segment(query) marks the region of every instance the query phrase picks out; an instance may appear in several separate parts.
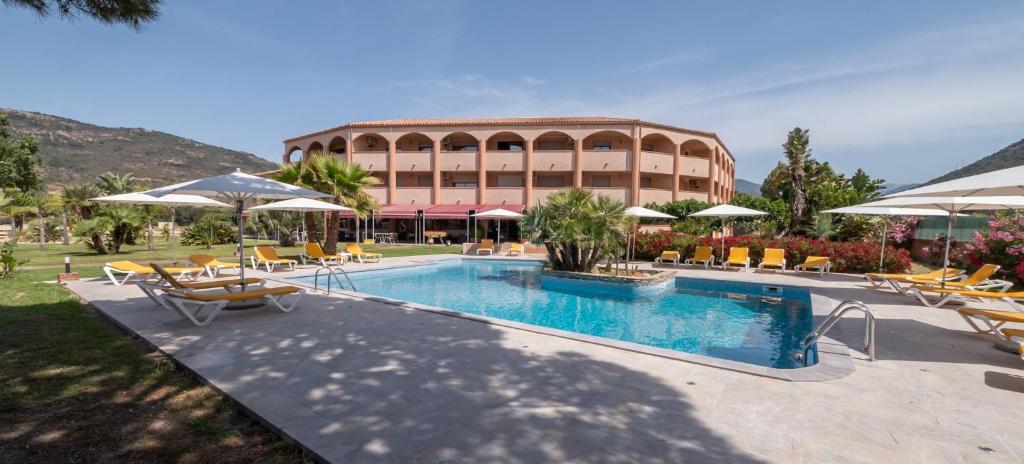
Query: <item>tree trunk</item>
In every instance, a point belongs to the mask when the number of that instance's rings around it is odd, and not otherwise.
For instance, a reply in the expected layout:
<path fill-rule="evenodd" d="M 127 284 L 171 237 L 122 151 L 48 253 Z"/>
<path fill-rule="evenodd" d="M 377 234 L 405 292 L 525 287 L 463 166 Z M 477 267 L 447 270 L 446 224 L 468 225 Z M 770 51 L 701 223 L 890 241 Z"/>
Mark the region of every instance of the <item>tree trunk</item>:
<path fill-rule="evenodd" d="M 68 246 L 70 243 L 68 226 L 67 215 L 67 211 L 62 211 L 62 217 L 63 239 L 63 245 Z"/>
<path fill-rule="evenodd" d="M 151 222 L 147 222 L 147 227 L 146 231 L 147 237 L 147 251 L 154 251 L 154 231 Z"/>
<path fill-rule="evenodd" d="M 806 207 L 806 202 L 805 195 L 802 189 L 802 185 L 798 187 L 794 184 L 793 199 L 791 206 L 792 215 L 791 220 L 791 228 L 794 230 L 801 230 L 804 224 L 804 215 Z"/>
<path fill-rule="evenodd" d="M 38 228 L 39 236 L 40 234 L 39 241 L 39 248 L 42 252 L 46 250 L 45 221 L 44 217 L 41 213 L 38 217 L 39 221 Z"/>
<path fill-rule="evenodd" d="M 305 226 L 307 237 L 307 242 L 320 242 L 320 236 L 316 221 L 316 213 L 312 212 L 305 212 L 304 215 Z"/>
<path fill-rule="evenodd" d="M 102 236 L 98 234 L 93 234 L 91 239 L 93 246 L 97 253 L 107 255 L 111 254 L 107 248 L 105 244 Z"/>
<path fill-rule="evenodd" d="M 324 240 L 324 249 L 326 253 L 333 254 L 337 252 L 338 234 L 340 226 L 340 213 L 336 211 L 331 211 L 328 216 L 328 221 L 326 227 L 327 231 Z"/>

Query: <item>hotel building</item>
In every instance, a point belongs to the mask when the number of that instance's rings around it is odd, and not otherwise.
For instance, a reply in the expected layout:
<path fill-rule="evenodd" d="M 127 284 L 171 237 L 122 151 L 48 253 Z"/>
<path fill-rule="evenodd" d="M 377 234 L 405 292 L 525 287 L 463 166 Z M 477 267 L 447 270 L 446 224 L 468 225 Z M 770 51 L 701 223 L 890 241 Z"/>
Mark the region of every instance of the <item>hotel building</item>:
<path fill-rule="evenodd" d="M 715 203 L 728 202 L 734 194 L 735 159 L 715 133 L 632 119 L 600 117 L 535 117 L 525 118 L 407 119 L 356 122 L 284 140 L 284 163 L 298 162 L 319 151 L 333 153 L 374 173 L 383 183 L 368 190 L 383 206 L 383 214 L 403 215 L 416 210 L 449 214 L 463 219 L 467 211 L 502 205 L 505 209 L 521 210 L 523 206 L 545 201 L 546 196 L 574 185 L 631 205 L 662 203 L 690 198 Z"/>

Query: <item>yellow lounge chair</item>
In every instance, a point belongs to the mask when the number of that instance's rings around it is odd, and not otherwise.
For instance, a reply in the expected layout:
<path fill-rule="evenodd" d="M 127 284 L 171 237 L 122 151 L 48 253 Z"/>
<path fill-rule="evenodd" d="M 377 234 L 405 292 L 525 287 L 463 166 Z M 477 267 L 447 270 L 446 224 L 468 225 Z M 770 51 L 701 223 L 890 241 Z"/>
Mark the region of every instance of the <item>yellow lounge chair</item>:
<path fill-rule="evenodd" d="M 766 266 L 779 268 L 784 272 L 786 268 L 785 249 L 767 248 L 764 251 L 764 257 L 758 266 L 758 270 L 763 270 Z"/>
<path fill-rule="evenodd" d="M 153 301 L 168 309 L 173 309 L 162 299 L 162 294 L 171 289 L 183 291 L 189 291 L 215 289 L 221 289 L 229 292 L 236 288 L 263 287 L 267 281 L 257 278 L 250 278 L 242 279 L 238 278 L 201 282 L 181 282 L 163 267 L 151 263 L 150 265 L 155 272 L 162 277 L 162 281 L 155 283 L 138 282 L 137 286 Z"/>
<path fill-rule="evenodd" d="M 750 266 L 749 248 L 745 247 L 731 247 L 728 258 L 722 262 L 722 270 L 728 269 L 731 266 L 743 266 L 745 270 L 749 270 Z"/>
<path fill-rule="evenodd" d="M 892 280 L 905 280 L 914 279 L 941 280 L 945 276 L 946 281 L 960 277 L 963 273 L 961 269 L 947 268 L 937 270 L 926 273 L 916 274 L 870 273 L 866 273 L 864 278 L 876 287 L 880 287 Z"/>
<path fill-rule="evenodd" d="M 133 277 L 137 277 L 144 281 L 151 278 L 159 278 L 158 274 L 151 266 L 145 266 L 129 261 L 117 261 L 105 263 L 103 270 L 108 277 L 115 286 L 119 286 L 123 284 Z M 205 269 L 201 267 L 172 267 L 164 269 L 171 273 L 179 274 L 179 278 L 187 278 L 192 277 L 193 280 L 199 276 Z M 115 274 L 124 274 L 123 279 L 119 280 Z"/>
<path fill-rule="evenodd" d="M 304 247 L 305 257 L 318 260 L 322 266 L 326 266 L 330 264 L 344 264 L 352 255 L 345 253 L 326 254 L 318 242 L 308 242 Z"/>
<path fill-rule="evenodd" d="M 989 264 L 985 264 L 969 276 L 960 281 L 946 281 L 944 284 L 941 280 L 911 279 L 900 280 L 900 282 L 912 283 L 918 286 L 960 289 L 965 290 L 987 290 L 998 288 L 1005 291 L 1012 287 L 1012 283 L 1003 280 L 993 279 L 989 279 L 1000 269 L 1000 265 Z"/>
<path fill-rule="evenodd" d="M 1012 341 L 1018 343 L 1018 351 L 1023 361 L 1024 359 L 1024 329 L 1002 329 L 1002 334 Z"/>
<path fill-rule="evenodd" d="M 805 260 L 805 262 L 794 267 L 794 271 L 807 272 L 817 272 L 822 276 L 823 276 L 831 271 L 831 262 L 828 257 L 820 256 L 808 256 Z M 811 268 L 815 271 L 810 271 Z"/>
<path fill-rule="evenodd" d="M 208 293 L 175 289 L 168 289 L 163 297 L 172 309 L 198 326 L 205 326 L 212 322 L 225 306 L 230 303 L 251 300 L 261 300 L 272 305 L 282 312 L 289 312 L 294 309 L 304 291 L 298 287 L 292 286 L 283 286 L 279 287 L 265 287 L 250 289 L 234 292 L 218 292 Z M 290 305 L 284 306 L 282 299 L 285 295 L 297 295 Z M 208 314 L 200 319 L 200 313 L 205 310 L 209 310 Z"/>
<path fill-rule="evenodd" d="M 1024 305 L 1018 304 L 1018 301 L 1024 301 L 1024 292 L 1010 292 L 1002 291 L 1003 287 L 998 291 L 968 290 L 956 288 L 926 287 L 928 286 L 915 286 L 907 289 L 906 294 L 916 297 L 926 306 L 935 308 L 943 306 L 952 301 L 976 302 L 980 301 L 982 302 L 986 299 L 1001 300 L 1007 303 L 1018 311 L 1024 312 Z M 935 301 L 929 301 L 924 293 L 934 293 L 940 297 Z"/>
<path fill-rule="evenodd" d="M 287 265 L 290 270 L 294 270 L 297 263 L 297 261 L 291 259 L 281 258 L 277 255 L 275 248 L 271 246 L 254 246 L 254 256 L 250 256 L 251 265 L 255 271 L 259 265 L 265 265 L 267 272 L 272 272 L 278 265 Z"/>
<path fill-rule="evenodd" d="M 507 253 L 508 256 L 512 256 L 514 252 L 518 256 L 523 256 L 525 251 L 525 245 L 521 243 L 511 243 L 510 248 Z"/>
<path fill-rule="evenodd" d="M 697 246 L 693 257 L 685 260 L 683 264 L 691 265 L 695 265 L 698 263 L 702 263 L 706 269 L 714 264 L 715 257 L 713 255 L 713 249 L 709 246 Z"/>
<path fill-rule="evenodd" d="M 363 263 L 367 261 L 379 262 L 383 255 L 378 253 L 372 253 L 364 252 L 360 245 L 355 243 L 351 243 L 346 246 L 346 251 L 355 259 L 359 261 L 359 263 Z"/>
<path fill-rule="evenodd" d="M 240 267 L 238 263 L 227 262 L 223 262 L 212 256 L 207 254 L 194 254 L 189 256 L 189 260 L 196 265 L 204 267 L 209 277 L 213 278 L 217 277 L 222 269 L 231 269 L 238 273 Z"/>
<path fill-rule="evenodd" d="M 662 252 L 660 256 L 654 259 L 654 263 L 671 263 L 677 267 L 679 263 L 680 256 L 679 252 L 675 251 L 669 251 L 667 250 Z"/>
<path fill-rule="evenodd" d="M 476 252 L 477 256 L 486 251 L 488 255 L 492 255 L 494 250 L 494 244 L 493 240 L 489 239 L 482 239 Z"/>
<path fill-rule="evenodd" d="M 986 334 L 992 334 L 1002 339 L 1007 338 L 1004 332 L 1017 329 L 1000 329 L 1005 323 L 1020 323 L 1024 324 L 1024 313 L 1017 312 L 969 308 L 957 309 L 958 314 L 975 330 L 979 333 Z M 979 327 L 975 321 L 979 321 L 985 325 L 985 328 Z"/>

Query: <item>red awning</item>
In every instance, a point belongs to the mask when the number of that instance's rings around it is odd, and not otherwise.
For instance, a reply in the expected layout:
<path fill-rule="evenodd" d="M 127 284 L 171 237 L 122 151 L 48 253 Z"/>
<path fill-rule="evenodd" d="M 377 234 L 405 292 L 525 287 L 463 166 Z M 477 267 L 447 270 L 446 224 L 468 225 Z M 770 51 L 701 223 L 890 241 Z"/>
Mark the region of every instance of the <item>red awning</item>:
<path fill-rule="evenodd" d="M 404 218 L 415 217 L 417 211 L 423 210 L 425 211 L 431 209 L 434 205 L 384 205 L 379 212 L 374 215 L 375 218 Z"/>
<path fill-rule="evenodd" d="M 467 219 L 468 217 L 469 211 L 479 211 L 482 205 L 470 204 L 449 204 L 445 205 L 438 205 L 431 208 L 426 212 L 427 218 L 434 219 Z"/>

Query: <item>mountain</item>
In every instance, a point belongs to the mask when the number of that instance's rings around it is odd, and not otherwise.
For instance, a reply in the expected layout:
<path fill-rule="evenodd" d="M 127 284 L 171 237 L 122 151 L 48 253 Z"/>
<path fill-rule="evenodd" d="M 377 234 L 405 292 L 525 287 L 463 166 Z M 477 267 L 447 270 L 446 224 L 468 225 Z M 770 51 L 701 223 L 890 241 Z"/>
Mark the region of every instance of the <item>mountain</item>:
<path fill-rule="evenodd" d="M 761 185 L 753 182 L 742 179 L 737 178 L 735 181 L 735 188 L 736 192 L 740 193 L 744 193 L 753 196 L 761 197 Z"/>
<path fill-rule="evenodd" d="M 117 128 L 103 127 L 47 114 L 0 108 L 8 116 L 13 133 L 20 136 L 27 135 L 36 137 L 40 141 L 41 174 L 47 189 L 51 191 L 62 185 L 76 181 L 95 181 L 96 177 L 104 172 L 133 173 L 143 186 L 156 187 L 230 172 L 238 168 L 249 174 L 276 169 L 276 164 L 251 154 L 210 145 L 162 132 L 139 128 Z"/>
<path fill-rule="evenodd" d="M 970 164 L 924 183 L 921 185 L 926 185 L 994 171 L 1019 166 L 1024 165 L 1024 138 L 992 154 Z"/>
<path fill-rule="evenodd" d="M 895 193 L 917 187 L 922 184 L 910 183 L 912 184 L 898 184 L 890 182 L 886 182 L 883 186 L 881 193 L 885 195 Z"/>

